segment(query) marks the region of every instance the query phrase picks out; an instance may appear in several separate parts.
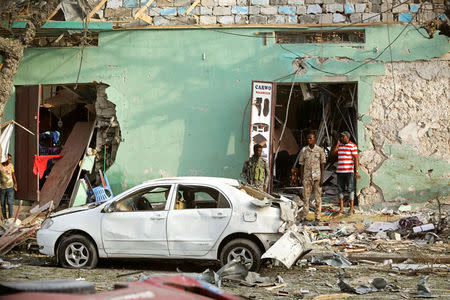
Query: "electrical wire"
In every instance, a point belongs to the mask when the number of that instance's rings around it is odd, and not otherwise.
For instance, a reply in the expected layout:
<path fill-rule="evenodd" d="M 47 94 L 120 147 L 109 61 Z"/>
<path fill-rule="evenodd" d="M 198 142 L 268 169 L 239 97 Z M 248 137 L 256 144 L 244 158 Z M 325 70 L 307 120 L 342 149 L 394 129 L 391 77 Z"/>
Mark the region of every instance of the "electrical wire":
<path fill-rule="evenodd" d="M 84 55 L 84 51 L 87 41 L 88 23 L 89 22 L 86 16 L 83 20 L 83 35 L 81 45 L 81 54 L 79 66 L 76 80 L 74 88 L 75 91 L 77 89 L 80 75 L 83 61 Z"/>
<path fill-rule="evenodd" d="M 306 62 L 307 65 L 316 70 L 327 74 L 334 75 L 347 75 L 347 74 L 352 72 L 377 59 L 385 52 L 388 48 L 391 49 L 391 47 L 403 33 L 404 33 L 408 26 L 412 24 L 413 17 L 416 17 L 418 13 L 421 9 L 423 4 L 423 2 L 422 2 L 419 8 L 412 18 L 411 17 L 411 22 L 408 22 L 401 31 L 392 42 L 388 41 L 389 43 L 377 56 L 366 61 L 352 69 L 344 73 L 336 73 L 327 71 L 314 66 L 308 62 Z M 292 53 L 298 57 L 302 57 L 300 55 L 284 47 L 280 44 L 279 44 L 281 48 L 291 53 Z M 390 9 L 392 9 L 396 6 L 394 6 Z"/>
<path fill-rule="evenodd" d="M 379 58 L 387 49 L 391 47 L 404 32 L 408 26 L 410 24 L 408 23 L 397 36 L 394 40 L 387 45 L 376 57 L 368 59 L 368 60 L 353 68 L 343 73 L 336 73 L 323 70 L 317 67 L 316 67 L 308 62 L 306 62 L 307 65 L 316 70 L 327 74 L 334 75 L 346 75 L 362 67 L 370 62 L 371 62 Z"/>
<path fill-rule="evenodd" d="M 281 132 L 279 140 L 277 142 L 277 146 L 274 158 L 273 167 L 274 165 L 273 176 L 276 176 L 276 162 L 279 150 L 281 145 L 281 141 L 283 137 L 287 124 L 289 113 L 289 109 L 292 96 L 293 89 L 295 84 L 298 70 L 296 70 L 292 83 L 291 87 L 287 104 L 285 120 L 283 126 L 282 132 Z"/>
<path fill-rule="evenodd" d="M 393 100 L 395 100 L 396 89 L 394 73 L 393 57 L 392 54 L 392 47 L 389 47 L 390 56 L 391 68 L 392 77 L 393 87 Z M 388 41 L 390 44 L 390 33 L 389 26 L 387 26 L 387 33 Z"/>

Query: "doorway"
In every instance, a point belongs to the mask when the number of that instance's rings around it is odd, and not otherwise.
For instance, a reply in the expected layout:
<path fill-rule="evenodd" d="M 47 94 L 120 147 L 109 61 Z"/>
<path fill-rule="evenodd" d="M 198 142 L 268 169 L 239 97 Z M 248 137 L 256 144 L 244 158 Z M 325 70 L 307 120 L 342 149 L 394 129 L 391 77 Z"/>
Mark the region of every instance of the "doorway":
<path fill-rule="evenodd" d="M 80 162 L 84 161 L 88 154 L 92 157 L 93 164 L 88 178 L 94 186 L 100 182 L 100 177 L 95 171 L 101 170 L 105 171 L 113 163 L 118 146 L 121 140 L 120 128 L 115 115 L 115 105 L 106 99 L 105 89 L 109 86 L 99 83 L 88 84 L 69 84 L 26 86 L 16 86 L 16 121 L 22 124 L 26 124 L 37 135 L 33 136 L 27 136 L 22 132 L 16 131 L 15 153 L 16 157 L 16 176 L 18 181 L 19 189 L 16 195 L 17 199 L 39 202 L 40 206 L 51 200 L 56 208 L 61 200 L 67 208 L 75 186 L 80 176 Z"/>
<path fill-rule="evenodd" d="M 324 202 L 337 200 L 337 179 L 335 174 L 337 158 L 329 153 L 336 144 L 340 132 L 347 131 L 351 133 L 351 141 L 357 143 L 357 83 L 277 83 L 276 92 L 273 130 L 273 165 L 272 169 L 273 191 L 277 192 L 297 194 L 301 196 L 301 189 L 298 177 L 298 162 L 300 150 L 307 145 L 306 136 L 312 131 L 316 136 L 316 144 L 324 148 L 327 161 L 325 166 L 323 192 L 322 198 Z"/>

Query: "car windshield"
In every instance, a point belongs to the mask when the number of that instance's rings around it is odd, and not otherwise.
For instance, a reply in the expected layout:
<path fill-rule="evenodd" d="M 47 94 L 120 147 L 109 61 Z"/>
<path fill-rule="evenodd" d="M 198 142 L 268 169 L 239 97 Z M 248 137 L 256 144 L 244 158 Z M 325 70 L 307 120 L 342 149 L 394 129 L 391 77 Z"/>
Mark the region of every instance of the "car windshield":
<path fill-rule="evenodd" d="M 269 194 L 265 192 L 255 188 L 249 185 L 245 184 L 242 184 L 238 187 L 234 187 L 236 188 L 252 197 L 257 199 L 260 200 L 268 199 L 271 200 L 275 199 L 274 197 Z"/>

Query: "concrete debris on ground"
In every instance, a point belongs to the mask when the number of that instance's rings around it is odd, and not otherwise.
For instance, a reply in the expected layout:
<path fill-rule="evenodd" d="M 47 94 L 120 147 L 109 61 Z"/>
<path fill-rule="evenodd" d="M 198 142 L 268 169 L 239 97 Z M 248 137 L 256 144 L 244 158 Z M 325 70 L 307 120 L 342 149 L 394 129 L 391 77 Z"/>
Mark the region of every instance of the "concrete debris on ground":
<path fill-rule="evenodd" d="M 194 278 L 233 291 L 237 294 L 251 298 L 253 292 L 247 295 L 244 289 L 252 289 L 265 297 L 282 297 L 318 299 L 340 299 L 364 294 L 378 295 L 395 294 L 397 298 L 432 298 L 444 295 L 446 290 L 431 290 L 426 281 L 428 276 L 450 276 L 450 247 L 448 241 L 450 234 L 448 223 L 448 210 L 416 209 L 406 203 L 402 203 L 397 210 L 387 209 L 365 213 L 360 211 L 353 215 L 339 215 L 334 212 L 334 207 L 330 204 L 321 217 L 321 221 L 318 225 L 300 224 L 296 220 L 291 207 L 283 207 L 283 236 L 263 254 L 265 266 L 259 273 L 249 271 L 239 257 L 216 271 L 208 268 L 202 272 L 179 272 L 175 274 Z M 36 253 L 37 249 L 32 247 L 34 235 L 40 224 L 51 211 L 51 207 L 43 211 L 31 213 L 28 217 L 5 220 L 0 228 L 0 254 L 12 253 L 23 253 L 24 247 L 17 246 L 27 245 L 25 253 Z M 313 278 L 323 276 L 324 271 L 333 274 L 334 281 L 329 278 L 321 284 L 320 294 L 316 287 L 301 284 L 305 278 Z M 142 271 L 126 272 L 114 278 L 123 277 L 130 281 L 144 280 L 159 274 L 148 274 Z M 19 264 L 6 256 L 1 256 L 6 261 L 0 260 L 0 268 L 7 272 L 14 268 L 19 270 L 27 266 L 23 261 Z M 399 280 L 408 276 L 421 276 L 417 283 L 417 288 L 410 284 L 408 289 Z M 298 272 L 300 277 L 285 276 L 285 272 Z M 309 219 L 314 215 L 310 212 Z"/>

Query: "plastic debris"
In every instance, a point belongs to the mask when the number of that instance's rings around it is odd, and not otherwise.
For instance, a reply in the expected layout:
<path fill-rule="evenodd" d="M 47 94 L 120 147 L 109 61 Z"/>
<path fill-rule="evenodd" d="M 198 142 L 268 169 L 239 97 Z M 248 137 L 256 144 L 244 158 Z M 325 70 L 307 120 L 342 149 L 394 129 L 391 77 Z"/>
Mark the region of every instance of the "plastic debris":
<path fill-rule="evenodd" d="M 345 282 L 343 280 L 339 279 L 338 284 L 338 286 L 342 292 L 358 294 L 366 294 L 375 291 L 379 291 L 376 289 L 372 289 L 374 288 L 365 285 L 361 285 L 357 287 L 356 288 L 351 286 Z"/>
<path fill-rule="evenodd" d="M 379 290 L 386 288 L 387 284 L 386 280 L 383 278 L 374 278 L 372 282 L 372 285 Z"/>
<path fill-rule="evenodd" d="M 427 232 L 425 235 L 424 239 L 426 240 L 428 244 L 433 244 L 437 241 L 439 241 L 442 239 L 439 236 L 432 232 Z"/>
<path fill-rule="evenodd" d="M 435 229 L 435 228 L 434 224 L 430 223 L 428 224 L 426 224 L 418 226 L 412 228 L 414 233 L 426 231 L 429 231 Z"/>
<path fill-rule="evenodd" d="M 376 233 L 382 231 L 392 230 L 394 231 L 398 229 L 399 229 L 399 222 L 373 222 L 366 230 L 366 231 Z"/>
<path fill-rule="evenodd" d="M 398 209 L 398 211 L 403 212 L 408 212 L 412 210 L 412 208 L 408 203 L 404 203 L 400 205 Z"/>
<path fill-rule="evenodd" d="M 417 216 L 410 216 L 412 217 L 403 218 L 398 221 L 398 223 L 401 229 L 410 229 L 415 226 L 418 226 L 423 224 L 419 219 Z"/>
<path fill-rule="evenodd" d="M 414 298 L 437 298 L 437 296 L 431 294 L 431 292 L 426 282 L 428 276 L 422 276 L 419 280 L 417 284 L 417 295 L 414 296 Z"/>
<path fill-rule="evenodd" d="M 0 259 L 0 269 L 7 269 L 16 268 L 21 266 L 21 264 L 14 264 L 8 261 L 3 261 L 5 260 Z"/>

